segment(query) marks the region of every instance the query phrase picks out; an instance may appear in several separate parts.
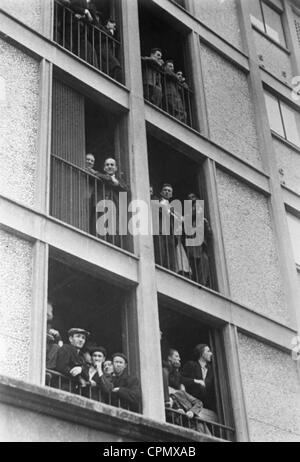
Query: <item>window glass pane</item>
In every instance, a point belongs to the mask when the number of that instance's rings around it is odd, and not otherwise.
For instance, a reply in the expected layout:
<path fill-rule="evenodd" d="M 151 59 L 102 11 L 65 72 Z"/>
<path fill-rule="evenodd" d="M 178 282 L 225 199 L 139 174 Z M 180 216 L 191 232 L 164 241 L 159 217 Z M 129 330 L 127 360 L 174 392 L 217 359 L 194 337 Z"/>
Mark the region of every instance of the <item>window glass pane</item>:
<path fill-rule="evenodd" d="M 286 135 L 287 140 L 297 145 L 298 146 L 300 146 L 300 115 L 299 113 L 295 111 L 284 103 L 281 103 L 281 107 L 284 124 Z"/>
<path fill-rule="evenodd" d="M 296 263 L 300 265 L 300 219 L 289 213 L 287 213 L 287 217 L 290 234 L 291 239 L 294 252 L 294 255 Z"/>
<path fill-rule="evenodd" d="M 265 98 L 269 121 L 271 130 L 275 131 L 277 133 L 283 137 L 285 136 L 284 133 L 281 116 L 280 112 L 279 105 L 277 98 L 268 93 L 265 93 Z"/>
<path fill-rule="evenodd" d="M 276 41 L 284 46 L 286 45 L 285 40 L 283 28 L 281 19 L 281 15 L 264 3 L 262 3 L 266 28 L 266 33 Z"/>
<path fill-rule="evenodd" d="M 262 14 L 261 8 L 259 0 L 251 0 L 249 3 L 250 15 L 251 21 L 253 25 L 254 25 L 264 32 L 265 32 L 264 24 Z"/>

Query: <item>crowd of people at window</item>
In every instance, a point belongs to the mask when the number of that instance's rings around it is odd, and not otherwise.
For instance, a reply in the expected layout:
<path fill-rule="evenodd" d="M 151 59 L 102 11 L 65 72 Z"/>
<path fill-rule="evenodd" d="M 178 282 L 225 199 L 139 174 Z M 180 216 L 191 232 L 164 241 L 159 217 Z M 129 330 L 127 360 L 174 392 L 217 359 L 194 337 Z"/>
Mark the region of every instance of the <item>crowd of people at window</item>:
<path fill-rule="evenodd" d="M 105 347 L 87 343 L 91 334 L 86 330 L 81 328 L 72 328 L 68 330 L 68 335 L 69 343 L 64 343 L 59 332 L 52 328 L 53 314 L 53 308 L 51 303 L 48 303 L 47 320 L 46 377 L 46 384 L 52 386 L 64 389 L 63 384 L 59 387 L 56 381 L 58 373 L 67 379 L 68 384 L 67 391 L 71 391 L 93 399 L 98 399 L 107 404 L 127 409 L 133 412 L 139 412 L 141 403 L 141 397 L 140 386 L 138 378 L 128 373 L 128 359 L 122 352 L 116 352 L 109 356 Z"/>
<path fill-rule="evenodd" d="M 171 184 L 165 183 L 162 187 L 159 195 L 156 195 L 152 186 L 150 189 L 150 193 L 152 204 L 157 201 L 160 207 L 159 224 L 159 235 L 154 235 L 154 247 L 156 263 L 180 275 L 187 277 L 204 286 L 211 286 L 211 280 L 210 261 L 208 251 L 209 242 L 212 237 L 212 231 L 208 220 L 203 215 L 204 223 L 204 239 L 202 243 L 198 245 L 186 245 L 188 239 L 192 237 L 184 234 L 184 217 L 180 215 L 174 209 L 171 204 L 174 192 Z M 199 198 L 193 191 L 186 195 L 186 200 L 192 201 L 192 225 L 194 229 L 201 218 L 197 221 L 197 214 L 202 212 L 196 205 Z M 164 234 L 163 226 L 164 220 L 163 215 L 168 215 L 170 218 L 170 234 Z"/>
<path fill-rule="evenodd" d="M 173 59 L 166 59 L 164 62 L 162 50 L 154 47 L 151 51 L 150 56 L 142 57 L 144 94 L 145 98 L 155 105 L 165 110 L 180 121 L 186 124 L 191 124 L 191 111 L 189 95 L 189 88 L 182 70 L 175 70 L 175 65 Z"/>
<path fill-rule="evenodd" d="M 78 393 L 91 398 L 100 400 L 107 404 L 119 407 L 135 412 L 139 412 L 141 407 L 141 391 L 139 379 L 128 373 L 128 359 L 122 352 L 116 352 L 109 356 L 105 347 L 89 343 L 90 332 L 82 328 L 72 328 L 67 331 L 69 343 L 64 343 L 59 332 L 52 327 L 53 317 L 53 308 L 52 303 L 48 302 L 47 317 L 46 377 L 46 385 L 57 386 L 57 382 L 53 381 L 60 374 L 71 382 L 73 387 L 66 390 Z M 190 419 L 197 417 L 201 420 L 201 413 L 204 408 L 211 411 L 214 423 L 218 421 L 215 411 L 213 370 L 211 366 L 212 354 L 208 345 L 200 344 L 195 347 L 195 361 L 188 361 L 181 370 L 181 361 L 179 352 L 174 348 L 169 348 L 166 353 L 162 350 L 162 369 L 165 405 L 168 410 L 174 410 Z M 209 434 L 209 430 L 204 423 L 195 419 L 195 429 Z M 85 390 L 91 390 L 91 394 L 85 394 Z M 97 390 L 100 394 L 92 392 Z"/>
<path fill-rule="evenodd" d="M 169 348 L 164 352 L 162 349 L 163 379 L 165 406 L 167 410 L 173 410 L 189 419 L 196 418 L 194 422 L 196 430 L 206 433 L 211 433 L 203 418 L 203 411 L 204 409 L 210 413 L 210 421 L 217 423 L 218 419 L 216 412 L 215 399 L 215 388 L 213 368 L 211 364 L 213 355 L 208 345 L 204 344 L 198 344 L 194 349 L 194 360 L 189 360 L 181 368 L 181 359 L 179 351 L 174 348 Z"/>
<path fill-rule="evenodd" d="M 118 81 L 122 82 L 122 69 L 120 61 L 120 45 L 118 33 L 118 26 L 116 20 L 111 17 L 104 17 L 104 14 L 98 8 L 96 1 L 90 0 L 60 0 L 56 3 L 55 26 L 55 40 L 65 48 L 69 50 L 95 67 L 99 69 Z"/>
<path fill-rule="evenodd" d="M 150 193 L 152 212 L 152 224 L 157 223 L 156 227 L 152 225 L 155 259 L 156 264 L 206 287 L 213 288 L 213 278 L 209 248 L 211 244 L 212 232 L 209 222 L 205 217 L 203 207 L 199 209 L 199 196 L 194 192 L 188 193 L 180 204 L 188 200 L 192 205 L 192 216 L 188 216 L 174 208 L 173 203 L 174 190 L 172 184 L 164 183 L 158 195 L 151 186 Z M 130 193 L 129 187 L 123 179 L 123 175 L 119 171 L 117 161 L 113 158 L 106 158 L 100 171 L 96 165 L 95 156 L 90 152 L 85 155 L 85 168 L 80 170 L 80 177 L 74 177 L 79 183 L 81 193 L 78 209 L 84 220 L 84 230 L 118 247 L 127 248 L 129 241 L 124 234 L 119 231 L 119 214 L 127 212 L 120 208 L 120 193 Z M 204 229 L 201 242 L 195 239 L 200 226 Z M 187 234 L 186 225 L 188 221 L 195 232 L 191 235 Z M 164 226 L 166 222 L 170 224 L 167 230 Z M 127 209 L 130 199 L 127 195 Z"/>

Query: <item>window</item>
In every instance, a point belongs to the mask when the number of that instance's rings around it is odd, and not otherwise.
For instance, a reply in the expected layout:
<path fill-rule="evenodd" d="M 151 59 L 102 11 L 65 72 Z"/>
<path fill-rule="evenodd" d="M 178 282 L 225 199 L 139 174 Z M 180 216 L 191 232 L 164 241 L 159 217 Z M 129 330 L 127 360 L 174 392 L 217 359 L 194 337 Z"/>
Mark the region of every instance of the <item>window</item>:
<path fill-rule="evenodd" d="M 250 4 L 251 16 L 251 20 L 252 24 L 265 33 L 275 41 L 281 45 L 286 46 L 286 42 L 283 28 L 282 19 L 282 13 L 278 10 L 261 0 L 257 0 L 253 1 L 251 0 Z"/>
<path fill-rule="evenodd" d="M 159 232 L 154 237 L 154 247 L 156 264 L 206 287 L 217 290 L 217 285 L 213 252 L 213 233 L 208 219 L 209 205 L 207 200 L 205 182 L 202 166 L 193 161 L 170 146 L 149 135 L 148 140 L 148 157 L 150 176 L 150 181 L 153 191 L 152 199 L 159 201 L 163 198 L 162 191 L 164 184 L 168 183 L 172 189 L 172 197 L 170 201 L 177 200 L 180 205 L 181 210 L 175 212 L 171 217 L 170 235 L 162 231 L 163 217 L 162 219 L 163 209 L 160 213 Z M 195 199 L 204 200 L 204 209 L 199 221 L 199 229 L 193 217 L 193 225 L 197 231 L 201 229 L 205 232 L 201 235 L 202 245 L 187 246 L 186 223 L 182 218 L 186 211 L 184 201 L 190 200 L 190 194 L 194 194 Z M 182 234 L 176 236 L 176 225 Z"/>
<path fill-rule="evenodd" d="M 118 81 L 123 83 L 123 79 L 121 39 L 120 29 L 121 25 L 120 2 L 116 0 L 95 0 L 90 6 L 87 15 L 79 2 L 59 0 L 55 0 L 54 5 L 54 38 L 55 42 L 89 64 Z"/>
<path fill-rule="evenodd" d="M 295 13 L 294 14 L 294 22 L 297 36 L 298 40 L 298 44 L 300 48 L 300 13 L 299 15 Z"/>
<path fill-rule="evenodd" d="M 265 98 L 267 111 L 271 130 L 295 145 L 300 147 L 300 114 L 285 103 L 279 100 L 279 98 L 265 91 Z"/>
<path fill-rule="evenodd" d="M 124 131 L 123 120 L 95 102 L 55 78 L 53 84 L 52 132 L 51 179 L 51 195 L 50 212 L 52 216 L 85 232 L 127 250 L 131 249 L 129 236 L 122 236 L 118 233 L 119 193 L 124 191 L 130 195 L 129 187 L 128 170 L 124 154 L 125 139 L 123 141 Z M 101 207 L 107 199 L 114 207 L 114 212 L 116 216 L 115 227 L 105 235 L 98 230 L 99 218 L 104 215 Z M 112 183 L 112 176 L 107 175 L 103 164 L 109 158 L 115 163 L 117 184 Z"/>
<path fill-rule="evenodd" d="M 135 331 L 136 327 L 132 325 L 131 300 L 131 294 L 125 289 L 112 284 L 99 277 L 96 273 L 81 270 L 81 261 L 56 252 L 51 249 L 49 265 L 47 325 L 46 364 L 46 385 L 119 407 L 125 408 L 136 412 L 141 409 L 141 404 L 137 365 L 135 359 L 134 335 L 129 335 L 131 328 Z M 114 352 L 124 354 L 128 360 L 127 370 L 129 375 L 136 378 L 132 388 L 133 399 L 125 400 L 113 394 L 108 386 L 107 382 L 101 382 L 94 377 L 97 358 L 94 358 L 93 351 L 100 352 L 107 361 L 112 361 Z M 75 330 L 84 334 L 84 338 L 79 345 L 73 346 L 70 329 Z M 111 364 L 102 363 L 102 369 L 109 382 L 112 374 Z M 82 367 L 76 376 L 72 371 L 73 367 Z M 106 365 L 110 370 L 105 370 Z"/>
<path fill-rule="evenodd" d="M 290 232 L 290 235 L 293 248 L 294 252 L 295 260 L 296 264 L 300 266 L 300 219 L 290 213 L 287 213 L 287 219 Z"/>
<path fill-rule="evenodd" d="M 167 113 L 182 123 L 189 126 L 196 128 L 192 87 L 192 81 L 189 64 L 187 36 L 181 28 L 169 18 L 162 15 L 160 9 L 149 2 L 140 0 L 139 5 L 139 17 L 142 61 L 144 96 L 146 100 Z"/>
<path fill-rule="evenodd" d="M 231 410 L 230 391 L 228 385 L 224 350 L 221 345 L 221 332 L 203 321 L 195 315 L 189 315 L 185 306 L 185 315 L 180 308 L 169 305 L 159 304 L 159 315 L 161 335 L 161 352 L 163 364 L 163 378 L 166 415 L 167 421 L 173 424 L 193 429 L 199 432 L 229 440 L 234 440 L 234 430 L 232 424 L 233 420 Z M 203 376 L 198 361 L 199 355 L 204 348 L 208 354 L 206 366 L 206 377 Z M 180 392 L 180 385 L 185 385 L 185 390 L 193 397 L 193 401 Z M 205 391 L 200 385 L 193 383 L 194 379 L 199 380 L 204 379 L 206 387 Z"/>

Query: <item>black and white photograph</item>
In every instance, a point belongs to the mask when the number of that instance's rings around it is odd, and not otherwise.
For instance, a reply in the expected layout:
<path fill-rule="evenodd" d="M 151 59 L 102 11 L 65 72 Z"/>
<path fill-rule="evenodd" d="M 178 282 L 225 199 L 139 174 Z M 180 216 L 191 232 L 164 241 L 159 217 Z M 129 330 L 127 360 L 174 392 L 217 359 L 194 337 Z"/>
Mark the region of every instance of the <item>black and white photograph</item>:
<path fill-rule="evenodd" d="M 89 443 L 91 457 L 120 457 L 129 460 L 152 457 L 201 457 L 201 443 L 300 442 L 300 0 L 0 0 L 0 443 Z"/>

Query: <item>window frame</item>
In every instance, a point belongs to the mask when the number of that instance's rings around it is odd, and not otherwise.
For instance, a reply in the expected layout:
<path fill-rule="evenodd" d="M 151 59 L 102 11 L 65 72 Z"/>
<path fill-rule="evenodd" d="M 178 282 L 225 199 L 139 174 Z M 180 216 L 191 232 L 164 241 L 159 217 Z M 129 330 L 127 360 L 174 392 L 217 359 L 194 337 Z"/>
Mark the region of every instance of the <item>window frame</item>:
<path fill-rule="evenodd" d="M 283 100 L 277 95 L 274 93 L 265 88 L 264 91 L 266 108 L 268 117 L 269 124 L 271 132 L 275 133 L 278 136 L 294 146 L 299 150 L 300 148 L 300 111 L 297 111 L 294 107 Z M 286 105 L 289 109 L 293 111 L 298 115 L 299 119 L 299 145 L 289 139 L 287 136 L 286 124 L 282 108 L 282 104 Z M 267 107 L 266 98 L 269 95 L 274 98 L 276 99 L 279 109 L 282 127 L 284 135 L 285 136 L 283 136 L 272 128 L 271 126 L 269 114 Z M 296 119 L 296 123 L 297 125 L 297 121 Z"/>
<path fill-rule="evenodd" d="M 200 311 L 196 313 L 191 310 L 192 307 L 184 306 L 184 310 L 180 302 L 168 300 L 168 302 L 158 293 L 158 300 L 159 312 L 166 309 L 177 314 L 188 318 L 195 323 L 199 323 L 203 327 L 207 328 L 209 346 L 213 354 L 213 359 L 211 366 L 213 370 L 214 378 L 214 388 L 216 411 L 220 424 L 233 430 L 232 438 L 225 439 L 234 442 L 237 438 L 237 432 L 235 418 L 233 410 L 233 390 L 230 382 L 229 363 L 226 352 L 227 346 L 225 335 L 226 323 L 220 323 L 213 319 L 207 319 L 204 313 Z"/>
<path fill-rule="evenodd" d="M 263 30 L 258 26 L 251 21 L 253 27 L 255 28 L 267 36 L 273 42 L 278 45 L 284 48 L 285 49 L 287 49 L 287 39 L 285 31 L 283 17 L 284 11 L 282 11 L 273 4 L 265 0 L 258 0 L 259 4 L 259 9 L 260 9 L 263 27 Z M 280 19 L 282 34 L 284 41 L 277 41 L 273 36 L 268 33 L 265 11 L 264 12 L 263 4 L 265 5 L 276 13 L 277 13 Z"/>

